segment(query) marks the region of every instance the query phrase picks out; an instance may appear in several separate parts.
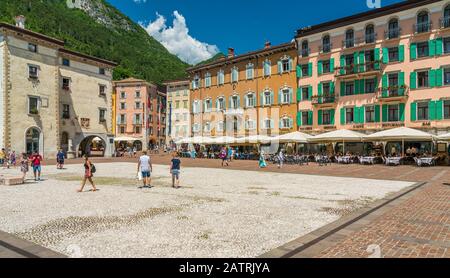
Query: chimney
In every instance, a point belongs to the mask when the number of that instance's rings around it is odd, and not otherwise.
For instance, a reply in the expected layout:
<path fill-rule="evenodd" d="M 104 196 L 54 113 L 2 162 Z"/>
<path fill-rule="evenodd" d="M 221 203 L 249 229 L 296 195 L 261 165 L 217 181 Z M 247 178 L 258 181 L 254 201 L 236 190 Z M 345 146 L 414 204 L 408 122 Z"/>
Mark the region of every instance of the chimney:
<path fill-rule="evenodd" d="M 234 48 L 228 48 L 228 58 L 231 58 L 235 56 Z"/>
<path fill-rule="evenodd" d="M 266 41 L 264 49 L 267 49 L 271 47 L 271 42 L 270 41 Z"/>
<path fill-rule="evenodd" d="M 24 29 L 25 29 L 25 18 L 26 20 L 25 16 L 21 15 L 17 16 L 15 18 L 16 27 L 18 27 Z"/>

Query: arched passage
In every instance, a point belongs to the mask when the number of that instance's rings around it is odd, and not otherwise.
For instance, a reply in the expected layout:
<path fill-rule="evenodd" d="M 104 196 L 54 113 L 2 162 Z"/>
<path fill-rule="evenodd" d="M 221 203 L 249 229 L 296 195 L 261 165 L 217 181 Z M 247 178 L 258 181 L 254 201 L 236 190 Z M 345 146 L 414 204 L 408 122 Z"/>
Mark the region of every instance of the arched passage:
<path fill-rule="evenodd" d="M 78 156 L 82 156 L 86 154 L 90 157 L 104 157 L 106 148 L 106 143 L 103 138 L 99 137 L 101 136 L 92 135 L 87 137 L 83 139 L 79 145 L 78 150 Z"/>
<path fill-rule="evenodd" d="M 34 152 L 42 153 L 43 149 L 43 136 L 40 129 L 36 127 L 30 127 L 25 133 L 25 151 L 27 154 L 31 154 Z"/>

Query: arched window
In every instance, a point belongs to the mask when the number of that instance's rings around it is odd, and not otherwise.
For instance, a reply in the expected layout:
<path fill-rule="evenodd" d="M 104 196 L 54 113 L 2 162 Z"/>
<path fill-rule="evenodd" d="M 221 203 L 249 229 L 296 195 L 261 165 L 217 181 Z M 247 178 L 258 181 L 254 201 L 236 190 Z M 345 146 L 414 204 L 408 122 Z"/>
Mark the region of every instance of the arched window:
<path fill-rule="evenodd" d="M 211 75 L 208 71 L 205 75 L 205 87 L 210 87 L 211 85 Z"/>
<path fill-rule="evenodd" d="M 237 67 L 233 67 L 231 71 L 231 79 L 232 83 L 237 82 L 238 82 L 239 74 L 238 69 Z"/>
<path fill-rule="evenodd" d="M 444 16 L 442 22 L 442 28 L 449 28 L 450 26 L 450 5 L 449 5 L 445 7 L 444 12 Z"/>
<path fill-rule="evenodd" d="M 264 73 L 263 71 L 265 77 L 270 76 L 271 74 L 271 61 L 268 59 L 266 59 L 263 63 L 263 69 Z"/>
<path fill-rule="evenodd" d="M 392 39 L 397 38 L 400 36 L 400 32 L 398 19 L 395 18 L 390 20 L 388 26 L 387 39 Z"/>
<path fill-rule="evenodd" d="M 217 81 L 218 85 L 223 85 L 224 83 L 224 81 L 225 77 L 224 72 L 223 70 L 219 70 L 218 73 L 217 77 Z"/>
<path fill-rule="evenodd" d="M 307 40 L 304 40 L 302 43 L 301 47 L 301 51 L 302 57 L 306 57 L 309 56 L 309 45 Z"/>
<path fill-rule="evenodd" d="M 331 44 L 330 37 L 331 36 L 327 35 L 323 37 L 322 42 L 322 52 L 325 53 L 329 53 L 331 50 Z"/>
<path fill-rule="evenodd" d="M 252 63 L 248 63 L 250 64 L 247 64 L 246 69 L 246 79 L 249 80 L 254 78 L 254 65 Z"/>
<path fill-rule="evenodd" d="M 376 38 L 375 34 L 375 30 L 374 25 L 371 24 L 367 26 L 365 32 L 365 42 L 368 43 L 374 43 Z"/>
<path fill-rule="evenodd" d="M 27 130 L 26 135 L 26 152 L 27 154 L 31 154 L 35 152 L 39 153 L 40 151 L 40 130 L 36 128 L 31 128 Z"/>
<path fill-rule="evenodd" d="M 422 33 L 427 32 L 430 30 L 430 26 L 429 15 L 427 11 L 422 11 L 417 15 L 417 19 L 416 32 L 418 33 Z"/>
<path fill-rule="evenodd" d="M 354 47 L 354 30 L 352 29 L 350 29 L 346 31 L 345 38 L 345 47 L 348 48 Z"/>

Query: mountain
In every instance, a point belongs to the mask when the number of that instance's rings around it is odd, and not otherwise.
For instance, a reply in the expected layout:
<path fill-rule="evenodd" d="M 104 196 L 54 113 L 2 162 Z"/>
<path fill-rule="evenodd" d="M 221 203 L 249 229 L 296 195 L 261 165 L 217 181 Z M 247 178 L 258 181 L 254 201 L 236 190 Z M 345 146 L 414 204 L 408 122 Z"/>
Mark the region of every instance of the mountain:
<path fill-rule="evenodd" d="M 223 58 L 226 58 L 226 55 L 220 52 L 218 53 L 209 59 L 206 60 L 201 62 L 196 65 L 197 66 L 208 64 Z"/>
<path fill-rule="evenodd" d="M 116 80 L 132 76 L 159 84 L 166 80 L 180 79 L 186 77 L 186 69 L 189 65 L 183 62 L 177 57 L 171 54 L 157 41 L 153 38 L 141 27 L 104 0 L 0 0 L 0 20 L 14 25 L 14 17 L 23 14 L 26 18 L 26 28 L 30 30 L 63 40 L 67 43 L 65 48 L 116 62 L 120 65 L 114 70 L 114 79 Z M 68 7 L 69 3 L 80 3 L 78 8 Z"/>

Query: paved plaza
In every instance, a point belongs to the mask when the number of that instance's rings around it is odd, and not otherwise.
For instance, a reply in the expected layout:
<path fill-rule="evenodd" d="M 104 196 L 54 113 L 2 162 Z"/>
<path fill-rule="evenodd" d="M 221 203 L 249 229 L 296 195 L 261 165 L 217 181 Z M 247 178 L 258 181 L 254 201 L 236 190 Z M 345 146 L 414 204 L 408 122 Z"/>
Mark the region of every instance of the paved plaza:
<path fill-rule="evenodd" d="M 0 187 L 0 230 L 72 257 L 256 257 L 298 237 L 305 235 L 388 196 L 412 186 L 415 182 L 347 177 L 340 177 L 255 171 L 242 171 L 212 168 L 217 161 L 183 160 L 184 164 L 190 166 L 183 169 L 182 189 L 176 190 L 171 188 L 168 166 L 155 165 L 153 189 L 137 189 L 139 182 L 135 179 L 136 163 L 123 162 L 96 163 L 97 169 L 96 179 L 100 192 L 76 193 L 83 170 L 80 164 L 67 165 L 65 170 L 59 171 L 53 166 L 44 166 L 44 181 L 37 183 L 29 180 L 25 185 Z M 232 167 L 250 167 L 250 162 L 235 162 Z M 164 164 L 168 157 L 155 157 L 155 161 Z M 210 168 L 191 165 L 196 163 L 209 164 Z M 4 174 L 13 174 L 13 170 L 2 170 Z"/>

